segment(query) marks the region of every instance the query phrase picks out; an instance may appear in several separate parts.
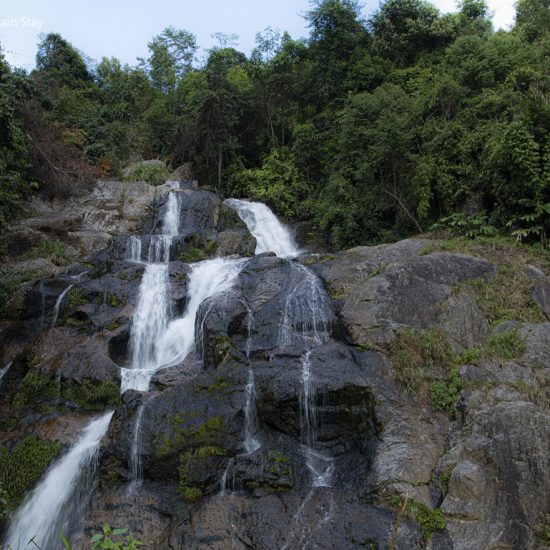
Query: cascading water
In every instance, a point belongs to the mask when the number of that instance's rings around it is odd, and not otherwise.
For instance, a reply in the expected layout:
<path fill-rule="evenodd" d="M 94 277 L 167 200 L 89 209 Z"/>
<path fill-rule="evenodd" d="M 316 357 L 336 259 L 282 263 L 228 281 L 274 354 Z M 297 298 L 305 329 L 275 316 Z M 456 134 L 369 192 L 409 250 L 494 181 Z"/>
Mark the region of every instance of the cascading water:
<path fill-rule="evenodd" d="M 247 226 L 249 230 L 256 239 L 257 243 L 255 253 L 258 254 L 265 252 L 274 252 L 278 257 L 285 258 L 293 258 L 299 255 L 301 251 L 298 248 L 294 238 L 290 229 L 281 223 L 270 209 L 265 204 L 243 200 L 235 199 L 227 199 L 224 203 L 236 210 L 239 216 Z"/>
<path fill-rule="evenodd" d="M 108 412 L 93 420 L 87 425 L 78 441 L 57 461 L 49 468 L 42 480 L 24 501 L 10 525 L 4 542 L 7 547 L 22 549 L 32 547 L 27 543 L 33 538 L 39 547 L 46 549 L 59 547 L 58 527 L 67 537 L 73 536 L 81 526 L 82 519 L 89 497 L 95 486 L 95 474 L 97 470 L 97 459 L 100 442 L 107 431 L 113 412 Z"/>
<path fill-rule="evenodd" d="M 246 388 L 245 413 L 245 428 L 244 447 L 247 453 L 252 453 L 261 447 L 261 444 L 255 436 L 257 432 L 257 425 L 256 396 L 255 382 L 254 379 L 253 370 L 249 367 L 248 374 L 248 378 Z"/>
<path fill-rule="evenodd" d="M 66 295 L 71 289 L 75 285 L 71 284 L 63 291 L 57 299 L 54 307 L 52 320 L 51 324 L 51 328 L 55 327 L 59 315 L 60 309 L 62 306 Z"/>
<path fill-rule="evenodd" d="M 256 405 L 256 389 L 253 371 L 249 363 L 251 347 L 253 320 L 253 313 L 249 307 L 247 318 L 247 330 L 246 355 L 248 366 L 248 376 L 245 393 L 245 409 L 244 448 L 247 453 L 252 453 L 261 447 L 261 443 L 255 436 L 258 430 L 258 425 Z"/>
<path fill-rule="evenodd" d="M 9 362 L 6 366 L 1 369 L 0 370 L 0 383 L 12 365 L 12 362 Z"/>
<path fill-rule="evenodd" d="M 156 371 L 179 363 L 184 360 L 195 344 L 195 319 L 200 305 L 205 299 L 230 288 L 241 269 L 243 260 L 217 258 L 192 265 L 188 281 L 188 294 L 190 298 L 185 311 L 181 318 L 170 321 L 170 310 L 168 266 L 172 237 L 178 235 L 180 216 L 180 204 L 177 193 L 170 192 L 167 202 L 162 224 L 163 234 L 151 236 L 148 252 L 148 261 L 145 270 L 140 287 L 138 303 L 134 316 L 130 340 L 131 368 L 121 370 L 121 392 L 131 389 L 142 391 L 148 391 L 151 378 Z M 143 410 L 143 405 L 137 410 L 130 456 L 130 493 L 139 484 L 140 474 L 140 456 L 139 441 L 140 427 Z M 131 242 L 130 255 L 133 260 L 142 255 L 140 245 Z"/>
<path fill-rule="evenodd" d="M 140 287 L 138 303 L 134 316 L 130 339 L 131 368 L 121 370 L 121 392 L 131 389 L 146 391 L 149 386 L 150 378 L 156 369 L 159 350 L 158 344 L 168 325 L 169 319 L 169 290 L 168 267 L 164 264 L 151 264 L 146 266 Z"/>
<path fill-rule="evenodd" d="M 130 261 L 139 262 L 141 261 L 142 245 L 140 237 L 134 236 L 130 236 L 127 242 L 126 255 L 126 259 Z"/>
<path fill-rule="evenodd" d="M 148 253 L 148 260 L 140 286 L 137 309 L 134 315 L 130 339 L 131 368 L 121 370 L 121 394 L 129 388 L 144 392 L 148 389 L 151 377 L 158 367 L 159 343 L 168 326 L 170 315 L 170 311 L 168 266 L 172 237 L 177 235 L 179 228 L 180 204 L 176 193 L 170 191 L 162 224 L 163 235 L 151 235 Z M 141 261 L 141 241 L 139 237 L 131 236 L 127 250 L 127 258 L 132 261 Z M 180 185 L 176 182 L 172 182 L 172 190 L 177 190 Z"/>
<path fill-rule="evenodd" d="M 139 450 L 139 437 L 144 408 L 142 404 L 137 411 L 136 418 L 134 425 L 130 458 L 130 479 L 129 494 L 132 494 L 139 486 L 141 482 L 141 456 Z"/>
<path fill-rule="evenodd" d="M 190 298 L 183 316 L 170 322 L 166 330 L 158 342 L 158 353 L 156 359 L 156 370 L 180 363 L 186 357 L 193 347 L 195 342 L 195 320 L 197 312 L 201 303 L 215 294 L 223 292 L 230 288 L 241 270 L 243 263 L 247 260 L 241 259 L 233 259 L 216 258 L 192 264 L 188 282 L 188 294 Z"/>
<path fill-rule="evenodd" d="M 301 358 L 301 375 L 300 420 L 302 449 L 312 477 L 313 487 L 329 486 L 333 467 L 333 460 L 315 449 L 317 425 L 314 381 L 312 376 L 310 355 L 313 349 L 329 339 L 331 326 L 333 321 L 329 298 L 320 281 L 311 270 L 301 264 L 292 262 L 291 267 L 291 279 L 289 284 L 294 286 L 286 299 L 278 342 L 280 349 L 297 343 L 306 349 Z M 229 199 L 224 202 L 235 209 L 257 241 L 256 254 L 272 250 L 278 257 L 293 258 L 300 254 L 290 230 L 283 225 L 265 204 L 235 199 Z"/>

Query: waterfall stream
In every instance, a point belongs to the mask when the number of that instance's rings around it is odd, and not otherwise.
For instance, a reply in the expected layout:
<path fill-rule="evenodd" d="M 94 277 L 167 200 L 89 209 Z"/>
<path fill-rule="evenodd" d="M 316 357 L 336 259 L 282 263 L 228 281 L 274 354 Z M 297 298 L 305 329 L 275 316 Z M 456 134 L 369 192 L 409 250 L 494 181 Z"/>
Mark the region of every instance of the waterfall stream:
<path fill-rule="evenodd" d="M 318 423 L 315 396 L 315 387 L 310 358 L 312 350 L 329 339 L 333 318 L 325 313 L 331 311 L 330 300 L 319 279 L 311 270 L 299 263 L 291 262 L 291 283 L 293 287 L 287 296 L 277 345 L 281 349 L 294 344 L 299 344 L 306 349 L 301 359 L 300 429 L 302 450 L 307 466 L 310 471 L 313 487 L 329 487 L 333 470 L 333 459 L 315 448 Z M 295 258 L 300 252 L 290 230 L 281 223 L 270 209 L 262 203 L 233 199 L 229 199 L 224 202 L 235 209 L 257 241 L 256 254 L 267 251 L 274 251 L 278 257 Z M 245 427 L 250 413 L 246 414 L 255 393 L 253 373 L 250 368 L 246 394 Z M 248 444 L 251 445 L 253 440 L 249 439 Z M 248 443 L 245 437 L 245 449 Z"/>
<path fill-rule="evenodd" d="M 0 383 L 12 365 L 13 362 L 9 362 L 6 366 L 1 369 L 0 370 Z"/>
<path fill-rule="evenodd" d="M 291 230 L 280 222 L 272 211 L 266 205 L 262 203 L 236 199 L 227 199 L 224 203 L 236 210 L 239 216 L 247 226 L 251 234 L 256 238 L 257 242 L 255 253 L 258 254 L 265 252 L 274 252 L 278 257 L 285 258 L 293 258 L 299 255 L 301 251 L 298 248 Z"/>
<path fill-rule="evenodd" d="M 201 303 L 216 294 L 228 291 L 234 283 L 246 260 L 241 258 L 217 258 L 191 264 L 187 287 L 188 302 L 182 317 L 173 319 L 171 310 L 169 264 L 172 238 L 179 233 L 180 204 L 177 184 L 173 184 L 167 200 L 161 226 L 161 234 L 151 235 L 146 253 L 147 261 L 142 260 L 142 237 L 129 236 L 126 247 L 126 260 L 145 264 L 129 339 L 129 365 L 121 370 L 121 392 L 128 390 L 147 391 L 153 374 L 160 369 L 180 364 L 195 346 L 196 319 Z M 97 456 L 101 439 L 107 430 L 113 413 L 109 412 L 93 420 L 84 430 L 79 440 L 58 460 L 53 464 L 19 509 L 7 532 L 6 543 L 19 548 L 33 537 L 44 548 L 56 547 L 58 541 L 57 526 L 70 536 L 78 530 L 94 485 Z M 279 337 L 279 348 L 300 343 L 305 351 L 302 357 L 300 408 L 301 445 L 307 465 L 311 472 L 313 487 L 330 486 L 332 460 L 316 449 L 317 417 L 315 403 L 315 388 L 310 356 L 313 349 L 328 339 L 332 319 L 327 317 L 326 294 L 319 280 L 309 269 L 291 260 L 291 277 L 288 284 L 295 284 L 286 300 Z M 225 202 L 234 208 L 257 240 L 256 253 L 272 251 L 280 257 L 291 259 L 300 254 L 290 229 L 283 225 L 265 204 L 231 199 Z M 248 455 L 261 447 L 258 431 L 254 372 L 250 364 L 254 319 L 252 309 L 248 307 L 246 355 L 248 366 L 247 382 L 245 387 L 243 448 Z M 139 486 L 141 475 L 140 434 L 144 411 L 143 403 L 136 411 L 129 458 L 130 493 Z M 234 479 L 229 484 L 234 458 L 229 461 L 221 483 L 222 494 L 229 486 L 234 488 Z M 58 297 L 54 311 L 54 324 L 71 285 Z"/>
<path fill-rule="evenodd" d="M 107 431 L 112 414 L 112 411 L 94 419 L 87 425 L 78 441 L 58 460 L 49 468 L 42 479 L 21 505 L 11 523 L 5 539 L 5 545 L 10 548 L 19 549 L 29 548 L 28 543 L 33 537 L 37 545 L 44 549 L 59 548 L 58 528 L 68 537 L 74 535 L 81 526 L 89 497 L 95 486 L 95 476 L 97 468 L 97 457 L 101 440 Z"/>
<path fill-rule="evenodd" d="M 69 291 L 71 290 L 74 285 L 72 283 L 63 291 L 57 299 L 54 307 L 52 320 L 51 324 L 51 328 L 55 327 L 60 311 L 61 307 L 63 306 L 64 300 Z"/>

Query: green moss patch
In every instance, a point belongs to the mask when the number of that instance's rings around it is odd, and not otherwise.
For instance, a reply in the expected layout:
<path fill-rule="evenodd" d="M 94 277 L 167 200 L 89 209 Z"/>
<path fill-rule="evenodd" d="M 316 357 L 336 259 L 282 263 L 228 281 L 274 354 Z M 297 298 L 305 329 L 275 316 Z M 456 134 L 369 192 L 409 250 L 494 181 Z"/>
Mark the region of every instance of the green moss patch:
<path fill-rule="evenodd" d="M 112 381 L 104 381 L 97 384 L 87 378 L 80 384 L 65 381 L 61 383 L 52 378 L 45 376 L 34 370 L 30 370 L 23 379 L 18 391 L 13 400 L 13 404 L 18 408 L 31 406 L 36 410 L 40 410 L 44 401 L 49 401 L 60 399 L 72 401 L 87 410 L 99 410 L 117 404 L 120 399 L 120 392 L 118 384 Z"/>
<path fill-rule="evenodd" d="M 8 508 L 15 509 L 21 502 L 25 493 L 32 488 L 52 461 L 60 453 L 60 447 L 58 443 L 42 440 L 34 436 L 28 436 L 10 452 L 6 447 L 0 447 L 0 488 L 4 490 Z"/>

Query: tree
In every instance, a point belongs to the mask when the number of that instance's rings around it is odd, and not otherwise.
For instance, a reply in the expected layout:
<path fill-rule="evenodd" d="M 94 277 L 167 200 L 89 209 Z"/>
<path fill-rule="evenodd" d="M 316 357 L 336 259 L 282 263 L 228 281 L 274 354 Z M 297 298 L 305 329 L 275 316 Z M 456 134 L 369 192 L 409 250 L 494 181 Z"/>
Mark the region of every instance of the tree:
<path fill-rule="evenodd" d="M 90 82 L 92 78 L 79 52 L 68 42 L 57 33 L 51 33 L 46 35 L 42 35 L 36 56 L 36 66 L 37 70 L 49 73 L 56 79 L 62 83 L 71 86 L 75 86 L 82 82 Z"/>
<path fill-rule="evenodd" d="M 176 82 L 184 76 L 192 67 L 197 47 L 196 38 L 193 34 L 186 30 L 176 30 L 172 25 L 164 29 L 162 33 L 154 37 L 148 46 L 151 53 L 147 61 L 147 65 L 150 77 L 155 87 L 164 92 L 175 90 Z"/>
<path fill-rule="evenodd" d="M 454 37 L 454 32 L 452 26 L 446 25 L 436 8 L 431 4 L 423 0 L 386 0 L 369 21 L 369 26 L 374 36 L 376 49 L 382 56 L 390 58 L 399 66 L 408 66 L 415 62 L 421 54 L 432 51 L 449 43 Z"/>
<path fill-rule="evenodd" d="M 547 36 L 550 34 L 550 0 L 518 0 L 516 7 L 516 29 L 520 31 L 530 43 Z"/>

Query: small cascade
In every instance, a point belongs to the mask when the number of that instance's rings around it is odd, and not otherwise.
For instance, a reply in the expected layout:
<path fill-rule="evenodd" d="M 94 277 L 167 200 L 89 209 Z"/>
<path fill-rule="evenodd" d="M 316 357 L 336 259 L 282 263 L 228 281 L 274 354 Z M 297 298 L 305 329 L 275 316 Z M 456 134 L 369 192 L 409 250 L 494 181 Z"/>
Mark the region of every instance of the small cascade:
<path fill-rule="evenodd" d="M 80 282 L 82 277 L 90 271 L 88 270 L 86 270 L 76 275 L 72 275 L 71 278 L 77 280 L 75 281 Z"/>
<path fill-rule="evenodd" d="M 234 469 L 235 458 L 230 458 L 225 469 L 220 481 L 220 496 L 223 496 L 235 490 Z"/>
<path fill-rule="evenodd" d="M 291 281 L 293 288 L 287 297 L 285 304 L 282 323 L 280 331 L 278 344 L 280 348 L 286 347 L 293 344 L 297 339 L 299 343 L 305 344 L 306 348 L 311 349 L 327 341 L 329 337 L 329 332 L 333 322 L 330 304 L 330 300 L 319 279 L 311 270 L 299 263 L 292 263 L 293 277 Z"/>
<path fill-rule="evenodd" d="M 246 453 L 252 453 L 261 447 L 261 444 L 255 436 L 258 430 L 258 426 L 256 404 L 256 391 L 254 377 L 252 368 L 249 368 L 248 373 L 248 378 L 246 387 L 245 412 L 244 446 Z"/>
<path fill-rule="evenodd" d="M 1 369 L 0 370 L 0 384 L 3 378 L 12 366 L 13 362 L 9 362 L 6 366 Z"/>
<path fill-rule="evenodd" d="M 121 393 L 129 389 L 147 392 L 152 375 L 162 364 L 163 347 L 166 343 L 164 339 L 170 322 L 170 288 L 168 268 L 172 238 L 179 233 L 180 203 L 176 193 L 170 191 L 166 204 L 166 208 L 162 222 L 163 234 L 151 235 L 147 255 L 148 261 L 140 284 L 138 304 L 134 315 L 130 339 L 131 367 L 121 369 Z M 141 262 L 142 246 L 140 237 L 131 236 L 127 245 L 127 259 Z M 179 182 L 171 182 L 172 190 L 179 189 Z"/>
<path fill-rule="evenodd" d="M 128 261 L 141 262 L 142 246 L 141 238 L 136 236 L 130 236 L 126 244 L 126 254 L 125 256 Z"/>
<path fill-rule="evenodd" d="M 147 261 L 151 263 L 157 263 L 161 262 L 166 263 L 170 260 L 170 252 L 172 241 L 172 236 L 168 235 L 151 235 L 150 238 L 148 252 Z"/>
<path fill-rule="evenodd" d="M 147 391 L 150 379 L 156 368 L 157 364 L 156 359 L 159 352 L 159 342 L 168 325 L 170 308 L 169 295 L 168 265 L 164 264 L 147 264 L 140 287 L 137 309 L 134 315 L 130 339 L 131 368 L 121 370 L 121 392 L 131 389 L 142 391 Z"/>
<path fill-rule="evenodd" d="M 283 320 L 279 336 L 279 349 L 298 343 L 306 349 L 301 359 L 300 429 L 302 449 L 307 466 L 311 473 L 312 485 L 316 487 L 330 487 L 333 470 L 333 460 L 315 448 L 318 424 L 314 380 L 311 370 L 311 352 L 329 339 L 333 318 L 329 299 L 319 279 L 307 267 L 293 262 L 293 269 L 300 282 L 295 282 L 293 289 L 288 295 L 284 309 Z"/>
<path fill-rule="evenodd" d="M 334 465 L 332 459 L 314 448 L 316 442 L 318 422 L 315 400 L 315 391 L 312 379 L 311 370 L 311 363 L 310 359 L 311 351 L 307 351 L 301 358 L 301 381 L 302 389 L 300 399 L 300 428 L 302 451 L 306 459 L 306 464 L 311 474 L 312 483 L 313 487 L 330 487 L 333 470 Z"/>
<path fill-rule="evenodd" d="M 57 299 L 54 307 L 52 321 L 50 326 L 51 328 L 55 327 L 61 308 L 64 302 L 65 297 L 70 290 L 75 285 L 71 284 L 63 291 Z"/>
<path fill-rule="evenodd" d="M 290 229 L 281 223 L 269 207 L 262 203 L 236 199 L 227 199 L 224 203 L 236 210 L 239 216 L 247 226 L 250 232 L 256 238 L 257 242 L 255 253 L 258 254 L 265 252 L 274 252 L 278 257 L 285 258 L 293 258 L 299 255 L 301 251 L 298 248 L 294 238 Z"/>
<path fill-rule="evenodd" d="M 98 453 L 101 440 L 107 431 L 113 412 L 108 412 L 93 420 L 87 425 L 78 441 L 57 461 L 50 467 L 43 478 L 22 504 L 10 524 L 4 543 L 6 547 L 24 549 L 38 546 L 42 548 L 59 548 L 58 528 L 70 539 L 80 528 L 89 498 L 95 486 Z M 36 544 L 27 544 L 33 537 Z"/>
<path fill-rule="evenodd" d="M 246 453 L 252 453 L 261 447 L 261 443 L 255 436 L 258 431 L 258 423 L 256 405 L 256 389 L 253 371 L 249 362 L 251 348 L 253 320 L 253 313 L 249 307 L 247 318 L 247 329 L 246 356 L 248 364 L 248 376 L 245 394 L 245 409 L 244 446 Z"/>
<path fill-rule="evenodd" d="M 180 217 L 180 208 L 181 210 L 179 199 L 177 193 L 169 193 L 166 211 L 163 221 L 163 235 L 176 236 L 179 234 Z M 179 182 L 173 182 L 172 189 L 179 189 Z"/>
<path fill-rule="evenodd" d="M 139 445 L 139 441 L 141 429 L 142 417 L 143 417 L 144 405 L 141 405 L 137 412 L 134 426 L 131 450 L 130 459 L 130 484 L 128 493 L 131 494 L 139 487 L 142 473 L 141 462 L 141 457 Z"/>
<path fill-rule="evenodd" d="M 158 342 L 158 354 L 156 358 L 156 369 L 162 368 L 177 364 L 184 360 L 195 344 L 195 320 L 199 307 L 204 300 L 227 290 L 231 287 L 241 270 L 245 259 L 233 259 L 215 258 L 192 264 L 188 281 L 188 294 L 190 298 L 185 311 L 182 317 L 171 322 Z"/>
<path fill-rule="evenodd" d="M 294 345 L 299 345 L 306 350 L 301 359 L 301 381 L 300 412 L 301 444 L 306 463 L 311 473 L 313 487 L 326 487 L 330 485 L 333 468 L 333 460 L 315 449 L 318 420 L 316 411 L 314 379 L 311 370 L 310 356 L 313 349 L 329 340 L 333 317 L 329 298 L 319 279 L 310 269 L 299 263 L 291 262 L 291 277 L 289 283 L 292 289 L 286 299 L 278 341 L 278 348 L 282 349 Z M 256 254 L 272 250 L 278 257 L 291 258 L 298 256 L 300 252 L 290 230 L 281 223 L 270 209 L 265 204 L 228 198 L 224 203 L 235 209 L 257 241 Z"/>

